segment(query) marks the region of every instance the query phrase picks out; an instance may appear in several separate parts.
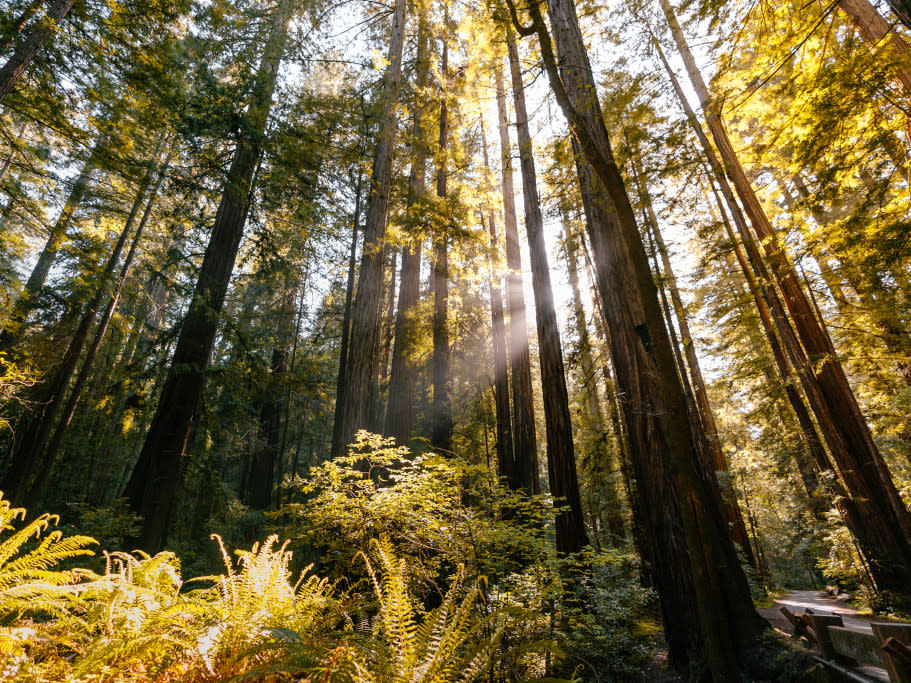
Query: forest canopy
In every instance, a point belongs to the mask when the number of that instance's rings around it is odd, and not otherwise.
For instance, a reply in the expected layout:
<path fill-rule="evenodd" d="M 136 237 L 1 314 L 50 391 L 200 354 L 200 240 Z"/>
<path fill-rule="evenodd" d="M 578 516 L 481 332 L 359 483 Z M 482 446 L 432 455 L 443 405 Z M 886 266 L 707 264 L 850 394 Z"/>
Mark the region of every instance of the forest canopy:
<path fill-rule="evenodd" d="M 809 651 L 768 622 L 772 601 L 791 590 L 849 593 L 856 608 L 895 620 L 911 616 L 911 11 L 908 0 L 755 1 L 395 0 L 2 0 L 0 21 L 0 677 L 24 681 L 210 681 L 829 680 Z"/>

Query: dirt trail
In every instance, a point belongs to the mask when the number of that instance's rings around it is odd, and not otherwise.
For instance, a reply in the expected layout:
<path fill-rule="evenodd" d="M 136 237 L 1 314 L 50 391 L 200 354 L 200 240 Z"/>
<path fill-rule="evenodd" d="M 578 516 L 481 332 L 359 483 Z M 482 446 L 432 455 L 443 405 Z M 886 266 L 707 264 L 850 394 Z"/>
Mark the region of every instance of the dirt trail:
<path fill-rule="evenodd" d="M 780 612 L 780 607 L 784 606 L 793 613 L 803 612 L 808 608 L 818 613 L 836 614 L 841 616 L 845 626 L 851 628 L 872 633 L 870 622 L 877 618 L 873 616 L 861 613 L 855 609 L 821 591 L 796 590 L 787 592 L 776 600 L 773 607 L 758 610 L 774 627 L 788 634 L 793 633 L 793 627 Z"/>

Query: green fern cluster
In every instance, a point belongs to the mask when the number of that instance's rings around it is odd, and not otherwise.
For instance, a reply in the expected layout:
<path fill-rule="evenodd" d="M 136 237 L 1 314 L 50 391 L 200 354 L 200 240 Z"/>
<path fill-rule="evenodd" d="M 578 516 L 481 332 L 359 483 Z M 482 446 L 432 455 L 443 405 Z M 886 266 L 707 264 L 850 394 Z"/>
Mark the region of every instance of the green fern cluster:
<path fill-rule="evenodd" d="M 47 531 L 57 520 L 46 514 L 17 530 L 12 523 L 26 513 L 0 500 L 0 613 L 5 621 L 0 633 L 0 679 L 19 681 L 219 681 L 231 679 L 408 682 L 475 681 L 488 669 L 505 631 L 500 613 L 482 614 L 480 583 L 465 589 L 465 573 L 460 570 L 439 608 L 423 614 L 409 590 L 406 561 L 397 558 L 388 539 L 375 543 L 372 553 L 378 569 L 364 556 L 376 605 L 357 626 L 343 607 L 364 595 L 336 596 L 334 586 L 305 570 L 293 581 L 291 552 L 273 536 L 232 558 L 217 535 L 225 566 L 224 574 L 182 581 L 179 561 L 173 553 L 146 554 L 107 553 L 104 573 L 85 570 L 66 571 L 54 568 L 61 561 L 89 554 L 87 537 L 64 538 L 58 530 Z M 26 543 L 34 536 L 38 541 L 31 547 Z"/>

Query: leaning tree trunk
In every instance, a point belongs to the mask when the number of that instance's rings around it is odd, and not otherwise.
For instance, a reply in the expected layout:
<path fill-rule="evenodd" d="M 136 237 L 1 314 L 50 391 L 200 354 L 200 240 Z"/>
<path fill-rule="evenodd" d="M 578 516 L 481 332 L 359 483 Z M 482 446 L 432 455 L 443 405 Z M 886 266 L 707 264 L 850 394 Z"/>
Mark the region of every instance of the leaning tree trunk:
<path fill-rule="evenodd" d="M 509 321 L 509 356 L 513 402 L 512 428 L 513 434 L 513 467 L 507 483 L 510 488 L 533 494 L 540 493 L 538 468 L 533 389 L 532 383 L 522 269 L 514 195 L 512 157 L 505 92 L 501 67 L 499 61 L 495 67 L 495 74 L 501 156 L 501 184 L 504 209 L 504 230 L 507 273 L 506 280 Z"/>
<path fill-rule="evenodd" d="M 415 389 L 413 361 L 411 355 L 415 342 L 416 331 L 415 308 L 419 298 L 421 257 L 423 238 L 416 228 L 403 249 L 399 293 L 394 335 L 394 344 L 390 374 L 385 432 L 400 444 L 407 444 L 410 439 L 413 421 L 413 397 Z M 429 31 L 425 8 L 419 8 L 417 39 L 415 87 L 415 101 L 413 106 L 412 154 L 407 204 L 410 212 L 415 211 L 424 194 L 427 156 L 424 125 L 425 109 L 422 99 L 425 95 L 429 70 Z M 412 220 L 417 218 L 413 215 L 408 215 Z"/>
<path fill-rule="evenodd" d="M 60 363 L 45 381 L 40 384 L 34 405 L 39 406 L 36 414 L 25 413 L 23 424 L 15 430 L 17 438 L 11 455 L 9 467 L 2 483 L 3 490 L 9 491 L 14 500 L 24 501 L 31 479 L 35 476 L 42 464 L 42 458 L 64 400 L 67 388 L 75 372 L 92 327 L 107 293 L 107 285 L 117 267 L 121 254 L 132 231 L 134 223 L 152 180 L 153 166 L 150 166 L 142 180 L 125 224 L 102 271 L 97 278 L 96 292 L 76 328 Z M 55 456 L 56 448 L 50 457 Z"/>
<path fill-rule="evenodd" d="M 117 278 L 115 287 L 96 329 L 95 334 L 82 362 L 80 369 L 57 425 L 44 453 L 44 459 L 28 495 L 30 501 L 40 501 L 55 464 L 63 439 L 75 413 L 83 391 L 94 368 L 94 362 L 119 301 L 125 283 L 130 271 L 161 184 L 164 178 L 170 158 L 167 158 L 159 171 L 155 185 L 149 194 L 149 199 Z M 138 206 L 134 205 L 127 223 L 131 223 Z M 141 192 L 137 202 L 143 197 Z"/>
<path fill-rule="evenodd" d="M 41 21 L 36 24 L 28 35 L 17 47 L 7 62 L 0 70 L 0 103 L 2 103 L 34 58 L 54 34 L 60 23 L 66 16 L 76 0 L 55 0 L 46 13 L 46 21 Z"/>
<path fill-rule="evenodd" d="M 36 302 L 37 297 L 44 286 L 51 268 L 75 214 L 81 203 L 96 166 L 102 153 L 103 142 L 97 142 L 72 186 L 63 209 L 51 229 L 49 236 L 25 285 L 10 314 L 6 327 L 0 334 L 0 352 L 8 352 L 21 341 L 26 321 Z"/>
<path fill-rule="evenodd" d="M 556 547 L 558 553 L 569 554 L 581 551 L 589 542 L 585 526 L 576 468 L 572 427 L 559 329 L 553 297 L 540 201 L 538 193 L 532 143 L 529 127 L 518 50 L 510 32 L 506 37 L 512 80 L 527 232 L 531 265 L 538 337 L 546 435 L 550 491 L 559 505 L 556 517 Z"/>
<path fill-rule="evenodd" d="M 641 317 L 633 321 L 635 338 L 623 341 L 634 344 L 644 371 L 625 380 L 640 381 L 650 388 L 649 396 L 660 422 L 659 432 L 668 442 L 666 467 L 680 499 L 679 518 L 686 542 L 686 553 L 692 571 L 696 608 L 705 655 L 714 677 L 720 681 L 739 680 L 749 652 L 762 632 L 769 628 L 752 607 L 749 587 L 711 488 L 702 476 L 683 393 L 646 255 L 623 179 L 615 162 L 597 98 L 593 95 L 597 90 L 572 0 L 553 0 L 547 5 L 560 63 L 554 53 L 546 23 L 537 4 L 529 8 L 534 25 L 522 32 L 536 34 L 551 87 L 586 160 L 600 184 L 600 194 L 609 198 L 618 219 L 615 224 L 627 251 L 626 263 L 639 290 Z M 634 387 L 620 383 L 623 390 L 629 391 Z M 514 22 L 520 23 L 512 10 Z"/>
<path fill-rule="evenodd" d="M 286 43 L 288 25 L 293 8 L 291 0 L 282 0 L 272 18 L 272 26 L 255 79 L 253 95 L 246 117 L 245 134 L 238 140 L 199 275 L 152 422 L 125 491 L 134 512 L 143 517 L 141 532 L 136 540 L 141 548 L 149 552 L 159 551 L 165 539 L 171 505 L 181 479 L 183 456 L 204 388 L 204 372 L 209 360 L 250 204 L 254 173 L 259 160 L 279 67 Z"/>
<path fill-rule="evenodd" d="M 911 604 L 911 584 L 907 579 L 911 574 L 911 515 L 899 496 L 886 464 L 874 441 L 822 320 L 818 318 L 806 295 L 778 236 L 768 219 L 731 144 L 719 113 L 700 74 L 672 9 L 667 0 L 659 0 L 705 114 L 706 122 L 719 151 L 722 161 L 754 230 L 788 310 L 800 343 L 811 364 L 803 373 L 814 378 L 819 391 L 807 395 L 820 406 L 817 414 L 825 437 L 852 498 L 850 503 L 865 526 L 857 539 L 868 558 L 872 575 L 878 589 L 894 594 L 899 600 Z"/>
<path fill-rule="evenodd" d="M 9 30 L 0 43 L 0 53 L 6 52 L 13 44 L 22 32 L 29 21 L 37 12 L 46 0 L 30 0 L 29 3 L 12 23 Z"/>
<path fill-rule="evenodd" d="M 399 98 L 406 4 L 405 0 L 396 0 L 393 13 L 390 42 L 383 85 L 379 119 L 381 123 L 374 157 L 364 234 L 364 240 L 354 308 L 345 389 L 335 398 L 342 403 L 341 411 L 336 411 L 338 426 L 333 431 L 332 457 L 343 455 L 358 429 L 366 428 L 371 415 L 370 385 L 375 369 L 379 328 L 379 303 L 383 290 L 384 248 L 387 211 L 392 179 L 392 164 L 395 147 L 396 126 L 396 111 Z"/>
<path fill-rule="evenodd" d="M 664 273 L 663 284 L 669 291 L 673 308 L 680 331 L 682 347 L 686 362 L 682 372 L 689 371 L 689 381 L 692 388 L 699 428 L 703 435 L 702 444 L 706 449 L 708 471 L 712 476 L 721 475 L 718 482 L 732 539 L 737 543 L 752 568 L 758 567 L 739 505 L 727 461 L 724 454 L 711 405 L 708 399 L 707 389 L 696 354 L 685 308 L 679 292 L 667 249 L 658 226 L 658 222 L 638 156 L 634 155 L 631 160 L 644 207 L 646 225 L 654 239 L 657 253 L 655 258 L 660 257 Z"/>

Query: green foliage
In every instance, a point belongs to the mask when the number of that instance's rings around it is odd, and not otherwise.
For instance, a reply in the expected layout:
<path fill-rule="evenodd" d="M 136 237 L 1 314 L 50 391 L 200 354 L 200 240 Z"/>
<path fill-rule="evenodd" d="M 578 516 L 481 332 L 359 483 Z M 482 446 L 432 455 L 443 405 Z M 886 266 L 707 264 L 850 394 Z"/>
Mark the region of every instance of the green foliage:
<path fill-rule="evenodd" d="M 83 548 L 93 541 L 85 537 L 62 538 L 59 531 L 50 532 L 33 550 L 22 551 L 27 539 L 46 530 L 54 519 L 46 514 L 17 530 L 10 523 L 25 513 L 0 500 L 0 529 L 12 532 L 0 544 L 0 613 L 11 625 L 0 629 L 0 655 L 4 679 L 19 681 L 83 680 L 128 681 L 217 681 L 274 674 L 312 675 L 323 681 L 435 681 L 440 683 L 479 680 L 489 669 L 507 628 L 506 613 L 485 607 L 482 581 L 470 581 L 460 567 L 440 605 L 424 612 L 410 590 L 408 561 L 397 556 L 389 540 L 377 541 L 363 557 L 375 603 L 365 603 L 366 595 L 337 596 L 331 582 L 303 572 L 293 581 L 291 552 L 273 536 L 248 551 L 240 551 L 236 563 L 216 536 L 226 568 L 223 574 L 182 581 L 179 561 L 173 553 L 146 554 L 107 553 L 104 572 L 58 570 L 53 565 L 89 552 Z M 361 604 L 357 628 L 349 609 Z M 203 583 L 209 586 L 187 591 L 192 583 Z"/>

